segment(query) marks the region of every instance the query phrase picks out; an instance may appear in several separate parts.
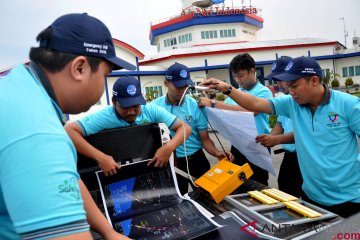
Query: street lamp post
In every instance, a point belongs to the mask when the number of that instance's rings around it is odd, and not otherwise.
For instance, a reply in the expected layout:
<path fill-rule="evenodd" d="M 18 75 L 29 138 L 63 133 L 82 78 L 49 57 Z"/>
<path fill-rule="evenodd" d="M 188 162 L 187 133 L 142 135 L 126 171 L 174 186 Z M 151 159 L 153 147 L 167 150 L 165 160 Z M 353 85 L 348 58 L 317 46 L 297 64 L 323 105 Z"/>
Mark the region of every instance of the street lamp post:
<path fill-rule="evenodd" d="M 345 43 L 345 47 L 347 47 L 347 40 L 348 32 L 346 30 L 345 21 L 344 17 L 338 19 L 343 21 L 344 33 Z"/>

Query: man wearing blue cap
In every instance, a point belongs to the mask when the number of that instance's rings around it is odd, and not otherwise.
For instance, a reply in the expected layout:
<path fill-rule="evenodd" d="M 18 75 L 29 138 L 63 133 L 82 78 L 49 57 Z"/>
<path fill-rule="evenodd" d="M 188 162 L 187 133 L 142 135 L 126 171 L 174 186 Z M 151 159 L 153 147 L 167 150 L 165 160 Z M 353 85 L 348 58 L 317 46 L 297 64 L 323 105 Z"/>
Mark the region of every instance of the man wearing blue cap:
<path fill-rule="evenodd" d="M 278 116 L 276 125 L 271 130 L 270 134 L 261 134 L 256 137 L 256 141 L 259 142 L 266 147 L 272 147 L 282 143 L 282 149 L 285 151 L 278 176 L 278 183 L 279 189 L 296 197 L 300 197 L 302 193 L 301 187 L 303 182 L 298 162 L 294 140 L 294 136 L 292 124 L 290 118 L 279 115 L 281 116 Z M 283 74 L 287 65 L 292 59 L 291 57 L 282 56 L 275 61 L 272 66 L 272 73 L 264 77 L 264 79 L 272 80 L 278 75 Z M 277 83 L 283 93 L 287 95 L 289 91 L 285 81 L 278 81 Z"/>
<path fill-rule="evenodd" d="M 255 72 L 255 61 L 251 55 L 247 53 L 235 55 L 230 64 L 229 68 L 239 85 L 239 90 L 246 92 L 257 97 L 266 98 L 272 98 L 272 92 L 257 80 Z M 268 186 L 268 180 L 269 176 L 268 172 L 249 161 L 238 149 L 232 146 L 231 151 L 235 158 L 234 163 L 240 165 L 248 163 L 253 171 L 251 179 Z M 250 111 L 240 106 L 230 98 L 228 98 L 223 102 L 217 101 L 213 104 L 210 103 L 210 99 L 200 98 L 199 101 L 199 106 L 215 107 L 216 108 L 228 110 L 249 112 Z M 259 134 L 267 134 L 270 132 L 269 123 L 269 115 L 264 113 L 254 113 L 254 118 L 257 130 Z"/>
<path fill-rule="evenodd" d="M 210 138 L 208 134 L 208 124 L 205 110 L 201 111 L 196 102 L 192 97 L 184 96 L 183 101 L 180 102 L 188 86 L 194 84 L 190 77 L 190 70 L 184 65 L 179 63 L 175 63 L 166 70 L 166 75 L 164 83 L 168 90 L 167 95 L 156 99 L 151 102 L 151 105 L 155 105 L 160 106 L 184 121 L 191 127 L 192 131 L 191 135 L 185 142 L 185 146 L 182 145 L 176 148 L 177 167 L 187 173 L 187 160 L 188 162 L 190 175 L 196 178 L 200 177 L 210 169 L 210 164 L 202 149 L 204 148 L 211 155 L 220 159 L 224 158 L 227 154 L 230 160 L 231 156 L 229 152 L 225 153 L 217 149 L 214 143 Z M 181 193 L 184 194 L 188 192 L 188 181 L 180 176 L 178 179 L 178 185 Z M 172 137 L 175 132 L 171 132 Z"/>
<path fill-rule="evenodd" d="M 98 101 L 104 90 L 104 78 L 114 69 L 133 69 L 134 66 L 116 57 L 111 35 L 107 27 L 99 20 L 86 14 L 68 14 L 58 18 L 36 37 L 41 46 L 30 48 L 30 65 L 18 65 L 6 76 L 0 80 L 0 111 L 1 119 L 0 130 L 1 134 L 0 147 L 0 239 L 91 239 L 86 215 L 92 228 L 97 231 L 106 239 L 120 239 L 122 235 L 115 232 L 96 206 L 84 185 L 79 179 L 76 167 L 76 149 L 63 128 L 63 112 L 73 114 L 85 111 Z"/>
<path fill-rule="evenodd" d="M 249 110 L 285 116 L 291 118 L 294 130 L 294 134 L 299 163 L 303 179 L 302 189 L 304 193 L 303 198 L 333 212 L 345 217 L 360 211 L 360 158 L 357 138 L 360 134 L 360 98 L 328 88 L 321 83 L 321 68 L 315 60 L 309 57 L 298 57 L 289 62 L 284 73 L 276 76 L 276 80 L 287 82 L 289 89 L 289 95 L 281 96 L 268 100 L 258 98 L 234 89 L 228 84 L 216 79 L 208 79 L 203 84 L 224 92 L 230 92 L 229 96 L 244 107 Z M 217 86 L 211 83 L 218 83 Z"/>
<path fill-rule="evenodd" d="M 155 155 L 149 163 L 157 167 L 161 167 L 166 166 L 171 154 L 184 140 L 184 132 L 186 139 L 191 133 L 191 128 L 186 124 L 184 124 L 185 130 L 183 129 L 183 125 L 182 121 L 158 106 L 150 105 L 146 105 L 146 101 L 141 93 L 141 86 L 139 81 L 133 77 L 126 76 L 117 79 L 113 86 L 113 96 L 112 101 L 113 105 L 105 108 L 93 114 L 89 115 L 78 121 L 66 125 L 65 128 L 75 145 L 78 152 L 97 161 L 106 176 L 116 174 L 118 169 L 121 167 L 112 157 L 102 152 L 94 147 L 84 139 L 84 136 L 88 136 L 103 130 L 129 126 L 139 125 L 149 123 L 165 123 L 168 128 L 176 133 L 171 140 L 156 151 Z"/>

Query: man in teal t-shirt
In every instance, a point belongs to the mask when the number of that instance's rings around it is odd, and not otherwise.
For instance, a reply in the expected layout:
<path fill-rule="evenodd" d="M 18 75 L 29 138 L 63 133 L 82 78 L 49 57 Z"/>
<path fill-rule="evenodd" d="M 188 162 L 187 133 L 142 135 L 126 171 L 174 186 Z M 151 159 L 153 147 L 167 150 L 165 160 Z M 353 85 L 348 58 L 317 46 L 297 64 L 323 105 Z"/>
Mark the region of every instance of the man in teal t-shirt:
<path fill-rule="evenodd" d="M 141 93 L 140 81 L 132 77 L 125 76 L 116 80 L 113 87 L 113 96 L 112 101 L 113 105 L 105 108 L 93 114 L 89 115 L 78 121 L 66 125 L 65 128 L 75 145 L 78 152 L 97 161 L 106 176 L 116 174 L 121 167 L 112 157 L 95 148 L 83 138 L 103 130 L 121 127 L 139 125 L 149 123 L 165 123 L 168 128 L 176 133 L 170 141 L 158 149 L 149 164 L 154 164 L 155 167 L 161 167 L 166 166 L 171 154 L 184 140 L 184 134 L 186 139 L 190 135 L 191 131 L 190 127 L 175 116 L 161 108 L 156 106 L 147 104 Z M 184 133 L 183 127 L 186 129 Z"/>
<path fill-rule="evenodd" d="M 277 118 L 277 122 L 275 126 L 271 130 L 270 134 L 264 134 L 256 136 L 256 141 L 259 142 L 266 147 L 272 147 L 282 143 L 282 149 L 285 153 L 281 164 L 278 176 L 278 185 L 279 189 L 285 192 L 294 196 L 299 197 L 302 195 L 302 189 L 301 189 L 303 181 L 299 166 L 294 140 L 293 128 L 292 126 L 291 119 L 280 115 Z M 292 58 L 286 56 L 282 56 L 275 61 L 272 66 L 272 73 L 264 77 L 264 79 L 274 80 L 273 78 L 285 72 L 285 68 Z M 286 82 L 282 81 L 278 81 L 278 85 L 282 92 L 287 95 L 289 92 Z M 276 151 L 273 152 L 276 154 Z"/>
<path fill-rule="evenodd" d="M 0 78 L 0 188 L 0 240 L 29 239 L 92 239 L 88 224 L 106 240 L 126 238 L 122 235 L 115 232 L 95 204 L 86 188 L 79 178 L 76 166 L 77 158 L 74 146 L 63 127 L 63 112 L 74 114 L 88 110 L 100 98 L 104 88 L 104 79 L 113 69 L 134 68 L 134 66 L 116 57 L 111 35 L 106 26 L 100 20 L 85 14 L 67 14 L 58 18 L 37 36 L 40 46 L 31 48 L 29 56 L 31 61 L 29 65 L 19 65 L 14 68 L 4 77 Z M 94 46 L 102 46 L 106 51 L 90 52 L 86 50 L 95 50 Z M 86 48 L 83 43 L 92 43 Z"/>
<path fill-rule="evenodd" d="M 271 98 L 272 94 L 270 90 L 259 82 L 256 78 L 255 71 L 255 61 L 248 53 L 244 53 L 235 56 L 230 63 L 229 67 L 235 79 L 239 83 L 240 87 L 239 90 L 250 94 L 260 98 Z M 268 186 L 268 172 L 249 161 L 239 150 L 232 146 L 231 151 L 235 158 L 234 163 L 241 165 L 248 163 L 253 171 L 251 179 Z M 250 112 L 248 110 L 243 108 L 236 103 L 231 98 L 227 98 L 224 102 L 216 101 L 212 106 L 210 103 L 210 99 L 200 98 L 199 102 L 199 106 L 215 107 L 216 108 L 229 110 Z M 254 118 L 257 130 L 259 134 L 267 134 L 270 132 L 269 123 L 269 115 L 265 113 L 254 113 Z M 242 124 L 240 121 L 238 124 Z"/>
<path fill-rule="evenodd" d="M 258 98 L 234 89 L 228 84 L 216 79 L 208 79 L 201 85 L 207 85 L 211 88 L 215 88 L 221 91 L 232 91 L 229 95 L 233 100 L 245 108 L 253 111 L 271 113 L 277 115 L 281 115 L 291 118 L 292 122 L 299 164 L 303 178 L 302 189 L 304 193 L 302 198 L 340 215 L 346 217 L 360 211 L 360 158 L 357 138 L 360 134 L 360 98 L 331 89 L 321 83 L 321 67 L 315 60 L 309 57 L 298 57 L 289 62 L 284 73 L 274 77 L 280 81 L 286 81 L 289 88 L 289 95 L 281 96 L 268 100 Z"/>
<path fill-rule="evenodd" d="M 196 178 L 200 177 L 210 169 L 210 164 L 203 151 L 203 148 L 211 155 L 219 159 L 224 159 L 227 153 L 230 160 L 232 155 L 229 152 L 225 153 L 217 149 L 214 143 L 210 138 L 208 132 L 208 125 L 206 112 L 200 109 L 196 101 L 191 97 L 185 95 L 182 102 L 180 101 L 189 85 L 194 85 L 194 84 L 190 77 L 190 70 L 184 65 L 179 63 L 175 63 L 166 70 L 166 78 L 164 83 L 168 90 L 167 95 L 156 99 L 151 102 L 151 105 L 157 105 L 186 122 L 191 127 L 192 133 L 182 146 L 177 147 L 176 152 L 177 162 L 177 167 L 183 171 L 188 172 L 187 163 L 188 161 L 190 175 Z M 178 181 L 179 188 L 181 193 L 184 194 L 188 192 L 188 183 L 184 178 L 179 176 Z M 174 136 L 174 131 L 170 133 Z"/>

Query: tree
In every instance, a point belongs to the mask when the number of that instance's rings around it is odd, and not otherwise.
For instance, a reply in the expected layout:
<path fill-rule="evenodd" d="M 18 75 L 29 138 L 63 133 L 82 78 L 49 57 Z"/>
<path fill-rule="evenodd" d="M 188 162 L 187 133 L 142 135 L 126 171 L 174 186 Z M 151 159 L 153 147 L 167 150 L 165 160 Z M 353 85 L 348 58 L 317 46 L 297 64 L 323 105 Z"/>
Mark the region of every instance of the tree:
<path fill-rule="evenodd" d="M 350 77 L 345 80 L 345 85 L 346 87 L 351 86 L 353 86 L 354 83 L 352 78 Z"/>
<path fill-rule="evenodd" d="M 337 79 L 333 79 L 331 82 L 331 87 L 334 88 L 341 86 L 340 85 L 339 80 Z"/>

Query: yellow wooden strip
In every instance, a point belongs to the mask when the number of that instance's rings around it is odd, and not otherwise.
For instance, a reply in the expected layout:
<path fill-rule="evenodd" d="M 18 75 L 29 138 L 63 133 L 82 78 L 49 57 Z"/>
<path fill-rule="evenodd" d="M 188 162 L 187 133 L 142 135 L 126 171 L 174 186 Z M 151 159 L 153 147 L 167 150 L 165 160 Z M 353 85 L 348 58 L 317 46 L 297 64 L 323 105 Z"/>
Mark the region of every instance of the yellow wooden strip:
<path fill-rule="evenodd" d="M 291 201 L 299 199 L 291 195 L 276 189 L 263 189 L 262 192 L 280 201 Z"/>
<path fill-rule="evenodd" d="M 280 202 L 275 199 L 268 196 L 258 191 L 251 191 L 247 193 L 249 194 L 249 195 L 266 204 L 274 204 Z"/>
<path fill-rule="evenodd" d="M 297 202 L 290 201 L 288 202 L 283 202 L 283 204 L 289 208 L 290 208 L 297 212 L 302 214 L 303 215 L 307 217 L 313 218 L 321 216 L 322 214 L 301 204 Z"/>

